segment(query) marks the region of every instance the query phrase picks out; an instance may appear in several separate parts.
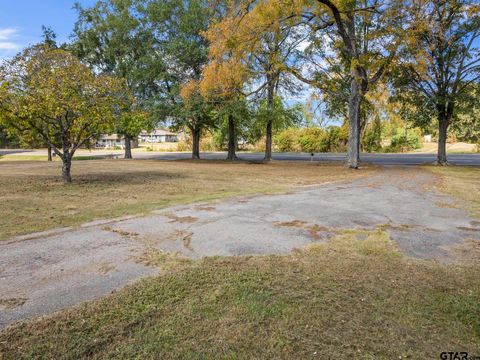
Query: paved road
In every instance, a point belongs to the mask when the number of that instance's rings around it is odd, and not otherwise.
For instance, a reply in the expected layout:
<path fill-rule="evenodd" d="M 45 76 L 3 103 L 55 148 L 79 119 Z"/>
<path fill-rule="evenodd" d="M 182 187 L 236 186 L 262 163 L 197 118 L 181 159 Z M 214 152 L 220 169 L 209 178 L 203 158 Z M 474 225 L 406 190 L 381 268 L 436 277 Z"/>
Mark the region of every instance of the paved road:
<path fill-rule="evenodd" d="M 420 165 L 436 162 L 436 154 L 424 154 L 410 153 L 408 154 L 361 154 L 361 161 L 381 165 Z M 313 157 L 309 154 L 301 153 L 273 153 L 273 160 L 308 161 L 345 161 L 346 154 L 342 153 L 316 153 Z M 447 158 L 452 164 L 474 166 L 480 166 L 480 154 L 451 154 Z M 186 159 L 192 156 L 188 153 L 138 153 L 134 155 L 137 158 L 148 158 L 169 160 L 182 159 Z M 239 158 L 252 161 L 261 161 L 263 158 L 263 153 L 238 153 Z M 218 152 L 213 153 L 202 153 L 201 157 L 205 159 L 225 159 L 227 153 Z"/>
<path fill-rule="evenodd" d="M 349 182 L 338 182 L 298 189 L 285 195 L 238 197 L 212 203 L 186 205 L 155 211 L 148 215 L 107 222 L 98 221 L 72 229 L 59 229 L 51 233 L 36 234 L 0 244 L 0 328 L 19 320 L 49 313 L 82 302 L 103 296 L 133 280 L 158 273 L 158 269 L 145 261 L 145 254 L 154 251 L 176 252 L 191 258 L 216 255 L 281 254 L 312 243 L 326 241 L 342 230 L 355 229 L 362 230 L 385 229 L 401 251 L 409 256 L 425 259 L 451 260 L 450 248 L 464 244 L 466 253 L 478 246 L 474 241 L 480 241 L 480 222 L 455 206 L 454 200 L 436 192 L 436 177 L 426 170 L 403 167 L 384 167 L 371 175 Z"/>
<path fill-rule="evenodd" d="M 404 154 L 361 154 L 362 161 L 379 165 L 418 165 L 434 163 L 437 155 L 429 153 L 408 153 Z M 344 161 L 346 154 L 342 153 L 318 153 L 314 154 L 313 159 L 310 154 L 302 153 L 273 153 L 274 160 L 307 161 Z M 171 160 L 187 159 L 191 158 L 191 154 L 186 152 L 146 152 L 134 151 L 133 157 L 139 159 L 148 159 Z M 480 153 L 478 154 L 452 154 L 448 155 L 448 159 L 452 164 L 472 166 L 480 166 Z M 77 156 L 113 156 L 123 157 L 123 151 L 94 150 L 96 151 L 78 150 Z M 0 149 L 0 155 L 14 154 L 19 157 L 27 155 L 46 155 L 46 151 L 42 150 L 16 150 Z M 263 158 L 263 153 L 255 153 L 239 152 L 238 155 L 241 159 L 252 161 L 261 161 Z M 201 153 L 201 158 L 211 160 L 220 160 L 226 158 L 226 153 L 222 152 L 210 152 L 206 153 Z"/>

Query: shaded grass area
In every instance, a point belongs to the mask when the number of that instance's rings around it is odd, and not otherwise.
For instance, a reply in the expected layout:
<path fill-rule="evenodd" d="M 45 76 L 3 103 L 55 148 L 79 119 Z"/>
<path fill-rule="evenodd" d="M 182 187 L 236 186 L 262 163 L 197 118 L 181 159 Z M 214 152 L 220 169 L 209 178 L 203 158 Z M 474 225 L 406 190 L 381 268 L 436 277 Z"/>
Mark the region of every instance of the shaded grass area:
<path fill-rule="evenodd" d="M 47 161 L 47 156 L 41 155 L 22 155 L 9 154 L 1 156 L 0 157 L 0 161 L 5 162 L 9 162 L 16 161 L 14 162 L 21 161 Z"/>
<path fill-rule="evenodd" d="M 0 163 L 0 236 L 0 240 L 16 235 L 60 227 L 77 225 L 98 218 L 111 218 L 131 214 L 143 214 L 153 209 L 190 202 L 211 200 L 234 195 L 277 192 L 298 186 L 350 179 L 369 174 L 375 170 L 368 168 L 360 172 L 352 172 L 339 165 L 320 165 L 304 163 L 275 162 L 271 164 L 229 163 L 221 161 L 210 162 L 138 160 L 127 161 L 119 160 L 104 160 L 100 161 L 78 161 L 72 167 L 73 184 L 67 186 L 63 185 L 60 176 L 60 162 L 8 162 Z"/>
<path fill-rule="evenodd" d="M 461 207 L 466 209 L 474 216 L 480 218 L 480 168 L 476 167 L 447 166 L 445 167 L 429 167 L 428 169 L 441 176 L 441 180 L 440 184 L 442 191 L 456 199 Z"/>
<path fill-rule="evenodd" d="M 194 262 L 185 262 L 161 276 L 141 281 L 102 300 L 86 304 L 53 316 L 11 327 L 0 333 L 0 352 L 7 359 L 53 358 L 57 359 L 140 358 L 179 359 L 247 359 L 256 358 L 309 359 L 322 358 L 377 359 L 410 358 L 417 359 L 438 358 L 441 351 L 468 351 L 474 355 L 480 348 L 480 266 L 450 266 L 432 262 L 410 260 L 400 256 L 384 231 L 358 232 L 350 231 L 336 237 L 327 244 L 317 244 L 288 256 L 209 258 Z M 162 255 L 157 258 L 160 265 L 168 261 Z"/>
<path fill-rule="evenodd" d="M 15 162 L 36 161 L 42 161 L 47 162 L 47 156 L 43 155 L 22 155 L 10 154 L 6 155 L 0 156 L 0 161 L 7 162 Z M 101 160 L 106 158 L 108 156 L 99 156 L 83 155 L 73 156 L 73 161 L 90 160 Z M 61 161 L 57 156 L 53 157 L 53 161 Z"/>

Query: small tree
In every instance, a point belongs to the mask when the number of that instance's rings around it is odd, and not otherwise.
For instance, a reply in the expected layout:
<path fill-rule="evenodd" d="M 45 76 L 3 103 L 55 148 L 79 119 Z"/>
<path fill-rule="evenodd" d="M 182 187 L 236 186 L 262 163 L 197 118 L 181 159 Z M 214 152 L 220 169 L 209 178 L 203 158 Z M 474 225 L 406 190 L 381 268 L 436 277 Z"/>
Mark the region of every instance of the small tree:
<path fill-rule="evenodd" d="M 190 130 L 192 139 L 192 159 L 196 160 L 200 159 L 200 135 L 205 129 L 212 128 L 215 120 L 212 111 L 212 107 L 202 95 L 199 89 L 199 82 L 192 80 L 183 86 L 181 90 L 182 102 L 183 107 L 178 107 L 175 119 L 176 127 L 185 126 Z"/>
<path fill-rule="evenodd" d="M 70 171 L 72 158 L 76 150 L 83 145 L 87 145 L 101 134 L 111 132 L 114 126 L 115 113 L 124 106 L 120 97 L 116 96 L 125 85 L 121 79 L 105 76 L 97 76 L 69 52 L 44 45 L 38 45 L 26 49 L 10 61 L 6 62 L 0 69 L 0 120 L 4 126 L 17 132 L 20 137 L 33 131 L 40 136 L 63 161 L 62 176 L 65 183 L 71 183 Z"/>

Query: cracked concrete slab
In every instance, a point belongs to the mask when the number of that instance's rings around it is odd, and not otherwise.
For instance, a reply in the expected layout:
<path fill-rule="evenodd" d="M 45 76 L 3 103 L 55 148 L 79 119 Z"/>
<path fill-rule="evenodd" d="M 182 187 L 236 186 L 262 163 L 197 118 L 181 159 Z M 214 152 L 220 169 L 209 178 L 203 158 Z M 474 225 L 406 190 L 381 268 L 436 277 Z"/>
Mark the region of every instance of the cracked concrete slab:
<path fill-rule="evenodd" d="M 24 238 L 31 240 L 8 242 L 0 245 L 0 328 L 19 320 L 49 313 L 85 301 L 103 296 L 133 280 L 158 273 L 158 269 L 144 265 L 137 259 L 148 249 L 176 252 L 191 258 L 220 255 L 286 254 L 296 248 L 320 241 L 327 241 L 337 231 L 355 229 L 369 230 L 378 228 L 386 230 L 406 255 L 418 258 L 450 261 L 452 254 L 447 250 L 466 241 L 480 241 L 480 221 L 470 218 L 466 212 L 457 208 L 454 200 L 436 191 L 436 177 L 421 168 L 402 168 L 394 167 L 380 169 L 375 175 L 350 182 L 328 184 L 298 189 L 287 194 L 241 197 L 205 204 L 195 204 L 154 211 L 149 216 L 124 218 L 113 221 L 97 221 L 78 228 L 33 235 Z"/>

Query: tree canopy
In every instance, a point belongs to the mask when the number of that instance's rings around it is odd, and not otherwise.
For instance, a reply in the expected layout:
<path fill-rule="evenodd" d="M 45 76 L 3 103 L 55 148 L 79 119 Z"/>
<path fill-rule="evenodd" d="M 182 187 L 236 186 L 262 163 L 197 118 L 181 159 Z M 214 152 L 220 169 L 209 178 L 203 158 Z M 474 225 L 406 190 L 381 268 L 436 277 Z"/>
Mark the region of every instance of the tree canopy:
<path fill-rule="evenodd" d="M 51 48 L 47 45 L 38 45 L 27 49 L 0 68 L 0 120 L 2 125 L 21 138 L 30 136 L 33 131 L 44 140 L 63 161 L 63 178 L 65 182 L 71 182 L 70 170 L 72 157 L 77 149 L 82 146 L 87 146 L 101 134 L 111 132 L 114 126 L 115 115 L 125 104 L 124 100 L 129 96 L 124 80 L 108 76 L 97 76 L 85 65 L 69 52 Z"/>

